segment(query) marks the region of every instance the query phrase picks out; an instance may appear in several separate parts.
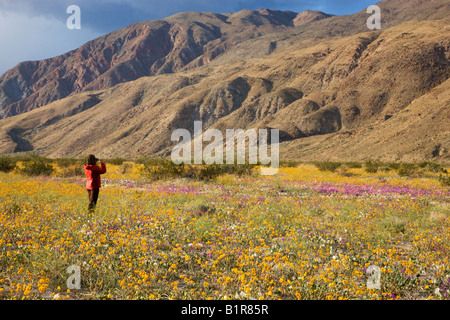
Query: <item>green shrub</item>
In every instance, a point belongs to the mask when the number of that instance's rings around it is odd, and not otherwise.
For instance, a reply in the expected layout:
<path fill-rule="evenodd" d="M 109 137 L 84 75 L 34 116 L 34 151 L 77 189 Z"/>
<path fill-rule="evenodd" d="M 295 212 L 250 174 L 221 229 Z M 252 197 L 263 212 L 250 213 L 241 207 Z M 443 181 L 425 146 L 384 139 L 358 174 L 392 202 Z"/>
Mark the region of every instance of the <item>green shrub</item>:
<path fill-rule="evenodd" d="M 396 170 L 400 169 L 401 165 L 401 163 L 395 162 L 389 162 L 385 165 L 391 169 Z"/>
<path fill-rule="evenodd" d="M 121 173 L 124 174 L 130 172 L 133 166 L 132 164 L 128 162 L 124 162 L 119 168 Z"/>
<path fill-rule="evenodd" d="M 7 156 L 0 156 L 0 171 L 3 172 L 9 172 L 13 170 L 16 166 L 16 162 L 17 160 L 11 157 Z"/>
<path fill-rule="evenodd" d="M 178 165 L 167 159 L 150 158 L 140 157 L 138 161 L 142 164 L 141 173 L 152 180 L 156 180 L 174 178 L 190 178 L 204 180 L 211 180 L 223 174 L 234 174 L 238 176 L 252 175 L 254 171 L 255 165 L 249 164 L 213 164 L 191 165 L 186 165 L 182 164 Z"/>
<path fill-rule="evenodd" d="M 63 177 L 80 177 L 85 175 L 83 167 L 84 163 L 85 163 L 85 159 L 81 158 L 59 158 L 54 160 L 54 161 L 60 169 L 60 172 L 56 175 Z"/>
<path fill-rule="evenodd" d="M 141 159 L 141 163 L 144 165 L 142 169 L 143 174 L 149 178 L 153 180 L 157 180 L 164 179 L 181 177 L 183 176 L 184 168 L 184 164 L 178 165 L 169 160 L 165 159 L 151 158 Z"/>
<path fill-rule="evenodd" d="M 416 166 L 413 164 L 406 163 L 402 163 L 400 166 L 400 167 L 397 172 L 400 176 L 412 176 L 416 171 Z"/>
<path fill-rule="evenodd" d="M 137 157 L 134 160 L 134 161 L 136 164 L 140 164 L 145 165 L 148 160 L 149 160 L 148 156 L 144 155 L 146 154 L 140 153 L 139 153 Z"/>
<path fill-rule="evenodd" d="M 51 174 L 54 170 L 52 165 L 49 159 L 31 154 L 33 155 L 29 155 L 23 159 L 23 168 L 18 171 L 29 176 L 36 176 L 43 175 L 47 176 Z"/>
<path fill-rule="evenodd" d="M 84 159 L 76 158 L 59 158 L 54 160 L 59 167 L 64 167 L 76 165 L 83 165 L 85 161 Z"/>
<path fill-rule="evenodd" d="M 340 162 L 322 161 L 324 162 L 314 162 L 315 167 L 321 171 L 329 171 L 333 172 L 340 167 L 341 167 L 342 163 Z"/>
<path fill-rule="evenodd" d="M 365 171 L 369 173 L 376 173 L 381 165 L 382 164 L 378 161 L 376 161 L 368 160 L 367 162 L 366 160 L 364 167 L 365 165 Z"/>
<path fill-rule="evenodd" d="M 226 172 L 225 167 L 222 166 L 218 164 L 212 164 L 208 165 L 202 165 L 198 177 L 201 179 L 206 180 L 210 180 L 215 178 L 225 173 Z"/>
<path fill-rule="evenodd" d="M 449 176 L 446 170 L 441 170 L 444 172 L 440 174 L 438 178 L 439 182 L 444 186 L 450 186 L 450 174 Z"/>
<path fill-rule="evenodd" d="M 345 164 L 347 168 L 361 168 L 363 167 L 362 163 L 353 161 L 349 162 L 346 162 Z"/>
<path fill-rule="evenodd" d="M 430 161 L 427 166 L 427 170 L 434 173 L 438 173 L 438 172 L 442 171 L 443 167 L 440 165 L 436 163 L 431 163 Z"/>
<path fill-rule="evenodd" d="M 203 164 L 197 177 L 204 180 L 210 180 L 224 174 L 233 174 L 239 176 L 251 176 L 254 172 L 255 165 L 246 163 L 247 164 L 212 164 L 206 165 L 208 164 Z"/>
<path fill-rule="evenodd" d="M 293 168 L 297 167 L 300 163 L 301 162 L 290 160 L 286 161 L 280 161 L 279 163 L 279 167 L 284 167 Z"/>
<path fill-rule="evenodd" d="M 422 162 L 418 164 L 418 167 L 428 171 L 430 172 L 437 173 L 441 171 L 442 171 L 443 167 L 440 165 L 439 164 L 427 161 L 426 162 Z"/>
<path fill-rule="evenodd" d="M 72 166 L 67 166 L 63 168 L 62 167 L 61 174 L 59 174 L 63 177 L 78 177 L 85 176 L 85 173 L 83 167 L 80 165 L 70 165 Z"/>
<path fill-rule="evenodd" d="M 113 165 L 119 165 L 119 166 L 123 164 L 126 160 L 122 158 L 118 157 L 116 158 L 114 158 L 105 160 L 105 162 Z"/>
<path fill-rule="evenodd" d="M 235 165 L 231 165 L 231 172 L 229 173 L 235 174 L 239 176 L 249 176 L 253 174 L 254 172 L 255 165 L 251 164 L 233 164 Z"/>

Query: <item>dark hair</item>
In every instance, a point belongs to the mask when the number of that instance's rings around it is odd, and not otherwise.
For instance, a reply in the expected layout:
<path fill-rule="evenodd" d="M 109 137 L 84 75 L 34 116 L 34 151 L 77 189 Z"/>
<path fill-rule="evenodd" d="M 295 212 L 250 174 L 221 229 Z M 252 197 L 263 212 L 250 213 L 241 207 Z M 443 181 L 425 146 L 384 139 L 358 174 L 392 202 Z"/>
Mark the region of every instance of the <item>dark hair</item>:
<path fill-rule="evenodd" d="M 95 165 L 98 160 L 93 154 L 90 154 L 87 158 L 87 164 L 90 165 Z"/>

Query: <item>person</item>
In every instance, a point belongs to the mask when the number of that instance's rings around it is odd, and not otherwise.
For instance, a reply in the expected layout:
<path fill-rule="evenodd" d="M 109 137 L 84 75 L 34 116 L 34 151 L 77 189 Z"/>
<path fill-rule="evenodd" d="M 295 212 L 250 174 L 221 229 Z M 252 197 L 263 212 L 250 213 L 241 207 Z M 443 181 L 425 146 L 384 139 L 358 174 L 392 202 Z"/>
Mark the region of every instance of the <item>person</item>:
<path fill-rule="evenodd" d="M 96 158 L 92 153 L 87 158 L 87 162 L 84 166 L 86 177 L 86 187 L 88 194 L 89 199 L 89 203 L 88 208 L 89 212 L 93 212 L 95 210 L 97 203 L 99 192 L 101 185 L 101 180 L 100 175 L 106 173 L 106 166 L 101 160 Z M 96 165 L 97 161 L 100 161 L 101 167 Z"/>

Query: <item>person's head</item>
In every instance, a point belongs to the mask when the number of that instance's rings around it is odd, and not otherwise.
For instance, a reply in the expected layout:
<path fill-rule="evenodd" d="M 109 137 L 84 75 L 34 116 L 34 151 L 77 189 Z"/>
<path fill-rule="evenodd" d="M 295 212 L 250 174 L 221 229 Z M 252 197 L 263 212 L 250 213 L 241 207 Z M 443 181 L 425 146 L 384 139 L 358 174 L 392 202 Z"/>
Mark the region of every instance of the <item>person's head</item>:
<path fill-rule="evenodd" d="M 98 160 L 93 154 L 90 154 L 87 158 L 87 164 L 90 165 L 95 165 Z"/>

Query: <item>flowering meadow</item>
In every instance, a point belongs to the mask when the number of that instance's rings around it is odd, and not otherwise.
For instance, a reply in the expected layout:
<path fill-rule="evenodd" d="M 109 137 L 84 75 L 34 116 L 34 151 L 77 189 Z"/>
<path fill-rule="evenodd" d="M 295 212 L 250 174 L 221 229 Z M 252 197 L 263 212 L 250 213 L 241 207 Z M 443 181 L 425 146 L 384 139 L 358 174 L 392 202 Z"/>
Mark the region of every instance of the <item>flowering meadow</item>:
<path fill-rule="evenodd" d="M 393 172 L 366 173 L 363 169 L 353 168 L 344 173 L 319 171 L 314 165 L 302 164 L 294 168 L 281 168 L 275 176 L 254 175 L 241 177 L 227 174 L 210 181 L 187 179 L 149 181 L 140 176 L 136 163 L 124 174 L 117 165 L 107 164 L 108 172 L 102 176 L 102 186 L 96 211 L 90 214 L 87 209 L 87 196 L 84 177 L 61 177 L 56 170 L 51 176 L 30 177 L 14 172 L 0 174 L 0 299 L 334 299 L 450 299 L 450 188 L 439 183 L 433 173 L 420 177 L 402 177 Z M 67 280 L 72 275 L 66 271 L 72 265 L 80 269 L 80 289 L 68 289 Z M 372 265 L 379 268 L 379 288 L 368 285 L 373 278 Z"/>

